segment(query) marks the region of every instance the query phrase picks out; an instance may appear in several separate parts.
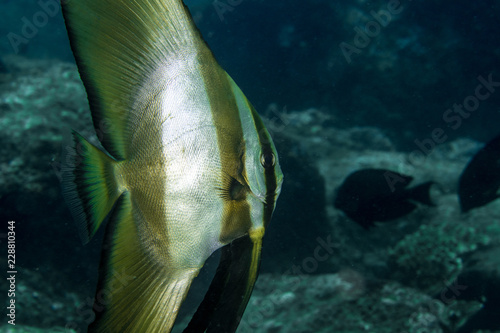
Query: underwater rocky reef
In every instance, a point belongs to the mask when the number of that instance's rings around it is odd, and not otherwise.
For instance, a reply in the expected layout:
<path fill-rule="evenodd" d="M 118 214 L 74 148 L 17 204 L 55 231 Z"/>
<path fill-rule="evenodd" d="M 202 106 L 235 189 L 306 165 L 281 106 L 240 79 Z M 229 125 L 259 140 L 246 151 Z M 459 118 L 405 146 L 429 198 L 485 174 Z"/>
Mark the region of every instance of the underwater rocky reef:
<path fill-rule="evenodd" d="M 457 193 L 458 180 L 467 163 L 482 146 L 498 132 L 500 92 L 498 27 L 500 7 L 496 1 L 399 1 L 400 7 L 387 7 L 395 1 L 336 1 L 192 0 L 189 4 L 196 22 L 221 65 L 229 72 L 265 120 L 277 147 L 284 176 L 283 190 L 264 240 L 261 272 L 238 332 L 266 333 L 367 332 L 385 333 L 500 333 L 500 200 L 461 214 Z M 61 195 L 60 174 L 72 128 L 97 145 L 84 88 L 73 60 L 60 12 L 45 1 L 0 1 L 0 9 L 9 13 L 1 25 L 0 65 L 0 222 L 15 220 L 17 238 L 16 327 L 0 321 L 0 332 L 84 332 L 93 318 L 92 307 L 100 253 L 102 232 L 84 247 Z M 431 195 L 436 207 L 420 205 L 412 213 L 366 230 L 333 206 L 336 190 L 352 171 L 377 167 L 413 176 L 412 186 L 433 180 Z M 214 257 L 192 287 L 194 296 L 186 302 L 174 332 L 181 332 L 210 280 Z M 46 14 L 47 22 L 30 30 L 27 26 Z M 0 247 L 6 248 L 6 229 L 1 226 Z M 477 102 L 466 112 L 458 110 L 459 105 Z M 7 279 L 0 279 L 2 293 L 9 288 Z M 478 87 L 489 96 L 477 101 Z M 368 34 L 358 32 L 368 27 L 376 30 Z M 1 255 L 2 267 L 7 267 L 6 257 Z M 390 17 L 380 14 L 392 10 Z"/>
<path fill-rule="evenodd" d="M 377 127 L 336 128 L 330 112 L 320 109 L 290 110 L 271 103 L 262 113 L 276 142 L 285 176 L 284 190 L 265 240 L 261 273 L 238 332 L 500 332 L 493 309 L 498 309 L 500 301 L 500 202 L 496 201 L 465 214 L 461 214 L 456 193 L 458 177 L 469 160 L 483 144 L 466 138 L 444 142 L 420 159 L 411 158 L 412 152 L 398 151 L 395 144 Z M 20 57 L 4 57 L 6 72 L 0 75 L 0 151 L 0 199 L 2 203 L 1 220 L 16 219 L 19 258 L 17 326 L 3 326 L 0 332 L 36 332 L 83 331 L 92 318 L 91 307 L 99 255 L 99 239 L 83 247 L 61 196 L 58 174 L 68 132 L 72 128 L 93 139 L 85 93 L 74 65 L 58 61 L 30 60 Z M 368 167 L 389 169 L 414 176 L 413 185 L 430 180 L 437 182 L 431 194 L 436 207 L 420 206 L 413 212 L 397 220 L 381 223 L 369 230 L 364 229 L 333 207 L 334 191 L 351 171 Z M 186 315 L 179 318 L 181 327 L 190 317 Z M 7 282 L 2 279 L 1 288 L 7 288 Z"/>

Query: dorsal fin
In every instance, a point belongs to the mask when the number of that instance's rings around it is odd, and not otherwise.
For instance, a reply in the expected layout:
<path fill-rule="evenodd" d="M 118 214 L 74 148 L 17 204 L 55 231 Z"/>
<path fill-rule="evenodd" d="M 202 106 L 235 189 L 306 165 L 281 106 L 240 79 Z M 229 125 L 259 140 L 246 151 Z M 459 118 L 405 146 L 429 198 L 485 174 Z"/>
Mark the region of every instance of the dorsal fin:
<path fill-rule="evenodd" d="M 148 103 L 150 99 L 144 92 L 145 88 L 151 95 L 155 93 L 154 83 L 168 82 L 165 72 L 170 66 L 175 65 L 178 58 L 184 61 L 189 57 L 195 57 L 201 51 L 206 52 L 208 49 L 183 2 L 176 0 L 74 0 L 62 2 L 63 12 L 73 52 L 87 92 L 95 129 L 104 148 L 116 159 L 126 159 L 125 139 L 131 119 L 140 117 L 137 105 Z M 159 74 L 162 80 L 157 80 Z"/>

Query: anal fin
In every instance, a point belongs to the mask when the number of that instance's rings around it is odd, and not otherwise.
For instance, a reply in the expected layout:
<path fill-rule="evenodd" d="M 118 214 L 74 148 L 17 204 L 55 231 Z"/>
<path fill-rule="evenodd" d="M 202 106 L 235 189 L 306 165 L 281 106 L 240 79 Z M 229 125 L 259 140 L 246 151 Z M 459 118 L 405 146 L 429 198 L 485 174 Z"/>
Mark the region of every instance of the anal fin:
<path fill-rule="evenodd" d="M 119 199 L 112 217 L 107 227 L 102 253 L 98 284 L 94 306 L 96 319 L 89 327 L 88 332 L 170 332 L 182 303 L 186 296 L 192 281 L 198 273 L 198 269 L 171 269 L 150 258 L 141 245 L 137 233 L 133 217 L 131 206 L 130 194 L 126 191 Z"/>
<path fill-rule="evenodd" d="M 190 322 L 183 333 L 198 333 L 202 332 L 213 333 L 233 333 L 236 331 L 252 293 L 254 285 L 257 279 L 260 263 L 262 240 L 264 229 L 262 228 L 250 232 L 250 234 L 237 239 L 222 248 L 222 253 L 217 271 L 207 292 L 204 298 Z"/>

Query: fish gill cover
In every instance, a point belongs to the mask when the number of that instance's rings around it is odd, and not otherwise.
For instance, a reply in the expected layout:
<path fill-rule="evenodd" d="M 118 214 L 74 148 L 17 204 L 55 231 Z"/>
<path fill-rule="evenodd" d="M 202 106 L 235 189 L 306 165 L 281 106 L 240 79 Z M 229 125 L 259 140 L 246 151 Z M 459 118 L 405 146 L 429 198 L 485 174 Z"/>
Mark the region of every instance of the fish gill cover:
<path fill-rule="evenodd" d="M 474 155 L 498 133 L 500 90 L 499 55 L 500 5 L 492 0 L 478 2 L 462 1 L 284 1 L 220 0 L 188 2 L 196 23 L 221 66 L 225 68 L 263 116 L 275 142 L 285 176 L 284 190 L 264 240 L 261 273 L 239 329 L 243 332 L 500 332 L 499 322 L 494 313 L 499 306 L 500 209 L 498 200 L 462 214 L 456 194 L 461 173 Z M 67 332 L 84 331 L 94 316 L 92 309 L 100 247 L 99 236 L 87 246 L 82 245 L 61 196 L 59 178 L 62 153 L 68 145 L 67 134 L 72 127 L 88 138 L 94 138 L 86 96 L 70 51 L 58 1 L 0 1 L 1 19 L 0 122 L 0 241 L 2 268 L 1 291 L 5 297 L 1 331 Z M 388 169 L 414 178 L 412 185 L 434 180 L 436 207 L 420 206 L 407 215 L 366 231 L 333 206 L 336 190 L 351 172 L 367 168 Z M 8 221 L 15 221 L 15 279 L 7 280 L 9 235 Z M 207 272 L 202 272 L 193 292 L 203 296 L 217 261 L 209 261 Z M 179 328 L 184 328 L 191 317 L 189 307 L 181 312 Z M 200 297 L 187 300 L 194 310 Z M 9 324 L 9 315 L 14 315 L 16 326 Z M 15 300 L 14 310 L 6 308 Z"/>

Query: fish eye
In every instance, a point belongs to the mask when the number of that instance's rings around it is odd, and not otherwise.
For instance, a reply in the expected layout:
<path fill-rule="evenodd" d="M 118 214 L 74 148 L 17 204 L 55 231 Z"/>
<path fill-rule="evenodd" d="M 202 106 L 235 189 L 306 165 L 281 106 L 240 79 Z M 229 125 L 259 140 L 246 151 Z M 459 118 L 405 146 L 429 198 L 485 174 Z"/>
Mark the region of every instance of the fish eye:
<path fill-rule="evenodd" d="M 275 165 L 275 157 L 273 153 L 272 152 L 268 152 L 266 153 L 262 153 L 260 159 L 260 161 L 263 167 L 267 169 Z"/>

